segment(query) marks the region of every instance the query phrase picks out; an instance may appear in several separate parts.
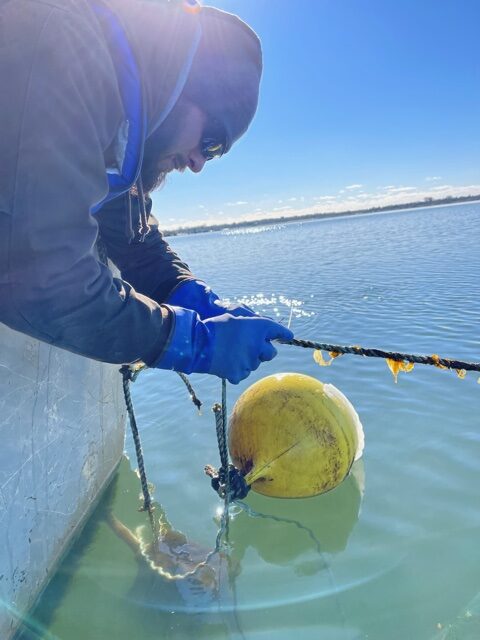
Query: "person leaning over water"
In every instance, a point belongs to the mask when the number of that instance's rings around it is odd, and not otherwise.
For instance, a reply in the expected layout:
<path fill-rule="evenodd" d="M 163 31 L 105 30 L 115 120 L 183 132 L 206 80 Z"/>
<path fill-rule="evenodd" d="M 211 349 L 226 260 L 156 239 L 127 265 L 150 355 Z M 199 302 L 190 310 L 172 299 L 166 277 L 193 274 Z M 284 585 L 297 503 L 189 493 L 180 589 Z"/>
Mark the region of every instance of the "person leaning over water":
<path fill-rule="evenodd" d="M 211 7 L 199 7 L 193 1 L 164 3 L 127 0 L 0 0 L 0 123 L 2 154 L 0 175 L 0 320 L 11 328 L 78 354 L 109 363 L 146 362 L 149 366 L 180 371 L 210 373 L 237 383 L 277 353 L 270 340 L 293 338 L 291 331 L 267 318 L 258 317 L 247 306 L 226 306 L 165 243 L 151 210 L 149 194 L 172 170 L 202 172 L 207 161 L 225 154 L 248 127 L 256 110 L 262 66 L 260 42 L 254 32 L 237 17 Z M 95 243 L 100 236 L 122 279 L 114 278 L 96 256 Z"/>

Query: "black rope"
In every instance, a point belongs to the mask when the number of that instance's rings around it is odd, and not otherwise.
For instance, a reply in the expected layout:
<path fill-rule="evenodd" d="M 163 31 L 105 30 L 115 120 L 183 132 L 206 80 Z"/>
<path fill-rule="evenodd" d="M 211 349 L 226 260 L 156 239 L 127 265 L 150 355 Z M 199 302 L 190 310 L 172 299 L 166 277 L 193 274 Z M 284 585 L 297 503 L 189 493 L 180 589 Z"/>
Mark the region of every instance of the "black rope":
<path fill-rule="evenodd" d="M 190 397 L 193 403 L 197 408 L 200 412 L 202 405 L 202 403 L 197 396 L 187 376 L 181 372 L 177 372 L 179 376 L 182 380 L 187 388 L 188 391 L 190 395 Z"/>
<path fill-rule="evenodd" d="M 123 388 L 125 401 L 129 418 L 129 421 L 134 443 L 143 496 L 143 505 L 141 510 L 148 512 L 153 529 L 155 530 L 153 519 L 153 511 L 154 509 L 148 485 L 144 463 L 142 447 L 135 416 L 130 390 L 130 382 L 135 380 L 141 369 L 133 370 L 129 365 L 123 365 L 120 370 L 122 377 Z"/>
<path fill-rule="evenodd" d="M 223 412 L 221 404 L 216 403 L 213 407 L 213 411 L 215 415 L 216 431 L 221 467 L 227 468 L 229 463 L 228 460 L 228 454 L 226 440 L 226 436 L 224 427 Z"/>
<path fill-rule="evenodd" d="M 222 424 L 222 431 L 223 447 L 225 451 L 225 463 L 222 461 L 222 467 L 229 470 L 225 475 L 225 507 L 228 511 L 229 501 L 231 499 L 235 499 L 235 497 L 231 495 L 231 467 L 236 468 L 229 464 L 229 455 L 227 441 L 227 417 L 226 394 L 226 379 L 222 378 L 222 389 L 221 400 L 222 404 L 221 408 Z"/>
<path fill-rule="evenodd" d="M 141 371 L 147 367 L 142 364 L 135 366 L 123 365 L 120 370 L 122 376 L 124 397 L 134 442 L 144 502 L 141 511 L 147 511 L 152 529 L 156 539 L 161 534 L 159 524 L 155 522 L 153 514 L 154 508 L 147 481 L 140 436 L 138 430 L 130 390 L 130 382 L 134 382 Z M 204 560 L 200 562 L 190 571 L 180 574 L 173 574 L 152 563 L 149 565 L 167 579 L 178 581 L 194 576 L 199 570 L 206 566 L 214 555 L 220 553 L 223 535 L 228 535 L 228 509 L 229 493 L 225 493 L 225 507 L 222 519 L 222 524 L 217 534 L 215 548 L 207 554 Z M 182 374 L 182 378 L 187 385 L 191 387 L 186 377 Z M 197 397 L 191 389 L 192 400 Z M 225 392 L 221 399 L 225 401 Z M 223 432 L 220 428 L 220 438 Z M 228 460 L 228 451 L 226 455 Z"/>
<path fill-rule="evenodd" d="M 217 471 L 212 465 L 205 466 L 205 472 L 211 479 L 212 488 L 216 491 L 219 496 L 225 500 L 225 508 L 228 512 L 228 504 L 233 501 L 245 498 L 250 490 L 250 486 L 246 482 L 243 475 L 240 470 L 233 465 L 229 463 L 229 459 L 227 441 L 227 419 L 226 396 L 226 382 L 224 378 L 222 381 L 222 405 L 216 403 L 212 409 L 215 415 L 217 442 L 221 466 Z"/>
<path fill-rule="evenodd" d="M 328 352 L 332 355 L 349 354 L 386 359 L 386 358 L 397 361 L 408 361 L 408 362 L 435 366 L 449 369 L 471 371 L 480 371 L 480 363 L 468 362 L 457 360 L 442 358 L 434 354 L 429 356 L 421 355 L 415 355 L 369 348 L 363 348 L 359 346 L 344 346 L 320 343 L 299 339 L 293 339 L 289 341 L 279 340 L 280 343 Z"/>

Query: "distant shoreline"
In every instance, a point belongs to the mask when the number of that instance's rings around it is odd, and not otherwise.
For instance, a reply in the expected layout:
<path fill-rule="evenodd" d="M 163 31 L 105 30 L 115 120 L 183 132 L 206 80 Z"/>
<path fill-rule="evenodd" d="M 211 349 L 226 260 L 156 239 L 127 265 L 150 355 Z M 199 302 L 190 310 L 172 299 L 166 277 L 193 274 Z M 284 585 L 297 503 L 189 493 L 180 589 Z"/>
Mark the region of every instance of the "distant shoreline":
<path fill-rule="evenodd" d="M 180 227 L 163 231 L 163 236 L 187 235 L 191 234 L 206 233 L 218 231 L 270 225 L 287 224 L 285 223 L 307 221 L 318 219 L 325 219 L 343 216 L 404 210 L 419 208 L 428 208 L 438 206 L 453 205 L 480 201 L 480 194 L 468 196 L 450 197 L 439 199 L 431 199 L 381 207 L 353 210 L 348 210 L 336 212 L 320 212 L 295 216 L 281 216 L 274 218 L 266 218 L 255 220 L 213 224 L 205 225 L 201 224 L 188 227 Z"/>

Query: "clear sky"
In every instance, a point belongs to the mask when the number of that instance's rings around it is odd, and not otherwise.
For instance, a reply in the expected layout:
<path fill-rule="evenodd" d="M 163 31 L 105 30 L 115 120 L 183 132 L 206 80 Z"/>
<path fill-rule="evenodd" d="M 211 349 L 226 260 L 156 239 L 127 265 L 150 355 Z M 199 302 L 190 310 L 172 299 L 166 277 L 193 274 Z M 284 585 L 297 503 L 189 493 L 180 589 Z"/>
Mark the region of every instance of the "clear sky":
<path fill-rule="evenodd" d="M 259 109 L 250 130 L 223 159 L 210 161 L 201 174 L 170 175 L 163 190 L 154 195 L 154 210 L 165 228 L 201 221 L 215 222 L 351 208 L 408 201 L 429 196 L 458 195 L 480 191 L 480 0 L 214 0 L 207 3 L 238 14 L 256 30 L 263 42 L 264 68 Z"/>

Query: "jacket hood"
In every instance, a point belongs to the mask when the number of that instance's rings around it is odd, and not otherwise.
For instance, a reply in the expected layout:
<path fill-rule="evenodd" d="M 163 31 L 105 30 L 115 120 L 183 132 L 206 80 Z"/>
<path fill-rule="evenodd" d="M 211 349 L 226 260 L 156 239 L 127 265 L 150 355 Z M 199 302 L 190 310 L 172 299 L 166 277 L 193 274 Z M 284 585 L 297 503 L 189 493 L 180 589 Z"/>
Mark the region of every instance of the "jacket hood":
<path fill-rule="evenodd" d="M 192 11 L 190 2 L 151 2 L 143 0 L 106 0 L 120 18 L 129 38 L 141 71 L 147 118 L 147 137 L 162 124 L 182 93 L 199 106 L 211 117 L 221 122 L 226 134 L 226 151 L 246 131 L 256 111 L 262 67 L 262 55 L 260 42 L 254 31 L 237 16 L 212 7 L 202 7 Z"/>
<path fill-rule="evenodd" d="M 258 104 L 259 88 L 262 71 L 262 52 L 259 38 L 251 28 L 237 16 L 212 7 L 202 7 L 198 17 L 201 27 L 201 36 L 184 90 L 184 94 L 203 109 L 207 114 L 221 122 L 226 133 L 226 151 L 246 131 L 254 116 Z"/>
<path fill-rule="evenodd" d="M 141 73 L 146 114 L 146 131 L 147 137 L 165 120 L 181 94 L 188 76 L 201 37 L 201 29 L 198 12 L 186 11 L 182 3 L 159 3 L 137 0 L 106 0 L 106 4 L 113 10 L 122 23 L 136 58 Z"/>

